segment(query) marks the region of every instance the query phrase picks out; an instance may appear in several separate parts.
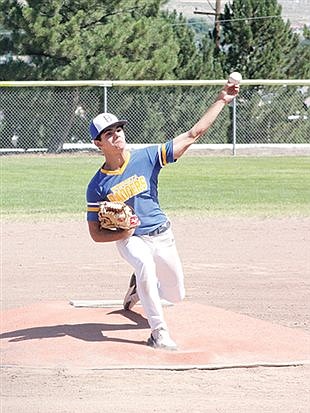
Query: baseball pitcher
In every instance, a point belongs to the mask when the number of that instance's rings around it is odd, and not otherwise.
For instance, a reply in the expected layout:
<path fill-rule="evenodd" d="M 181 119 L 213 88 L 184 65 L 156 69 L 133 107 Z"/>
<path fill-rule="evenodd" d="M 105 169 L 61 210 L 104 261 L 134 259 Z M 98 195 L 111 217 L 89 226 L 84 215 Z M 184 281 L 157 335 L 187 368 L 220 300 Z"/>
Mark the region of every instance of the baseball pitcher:
<path fill-rule="evenodd" d="M 104 163 L 91 180 L 87 189 L 87 217 L 90 236 L 96 242 L 115 242 L 120 254 L 132 267 L 133 271 L 124 300 L 124 308 L 129 311 L 140 300 L 149 323 L 151 332 L 147 342 L 150 347 L 177 350 L 177 345 L 170 336 L 163 312 L 161 298 L 173 303 L 183 300 L 185 295 L 183 270 L 174 239 L 171 222 L 159 205 L 158 194 L 158 178 L 161 170 L 166 164 L 174 162 L 209 129 L 225 106 L 235 98 L 239 91 L 239 83 L 228 81 L 214 102 L 196 124 L 189 130 L 163 144 L 153 145 L 140 149 L 129 151 L 126 146 L 124 127 L 128 120 L 119 120 L 115 115 L 108 113 L 101 113 L 92 120 L 90 127 L 90 132 L 93 142 L 100 150 L 105 159 Z"/>

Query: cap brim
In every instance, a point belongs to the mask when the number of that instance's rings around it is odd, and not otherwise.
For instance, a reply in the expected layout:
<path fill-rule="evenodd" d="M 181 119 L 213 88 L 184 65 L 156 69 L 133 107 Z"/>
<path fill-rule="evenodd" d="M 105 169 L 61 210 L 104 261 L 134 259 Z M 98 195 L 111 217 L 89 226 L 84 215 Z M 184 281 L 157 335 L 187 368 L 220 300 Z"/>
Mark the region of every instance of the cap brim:
<path fill-rule="evenodd" d="M 126 120 L 120 120 L 116 122 L 111 124 L 105 128 L 101 130 L 98 134 L 98 135 L 91 139 L 93 140 L 97 139 L 101 133 L 105 132 L 105 131 L 110 129 L 114 127 L 123 126 L 127 124 L 129 122 Z"/>

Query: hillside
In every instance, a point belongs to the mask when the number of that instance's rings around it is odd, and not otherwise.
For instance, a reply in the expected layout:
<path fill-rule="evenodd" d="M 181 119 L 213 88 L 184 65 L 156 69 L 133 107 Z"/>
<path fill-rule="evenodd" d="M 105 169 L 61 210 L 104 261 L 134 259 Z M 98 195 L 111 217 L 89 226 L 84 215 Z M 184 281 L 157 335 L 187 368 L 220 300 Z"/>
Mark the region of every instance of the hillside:
<path fill-rule="evenodd" d="M 278 2 L 282 7 L 282 16 L 285 20 L 289 19 L 291 26 L 297 28 L 302 26 L 305 24 L 310 25 L 310 0 L 278 0 Z M 187 18 L 195 16 L 192 12 L 196 9 L 200 11 L 213 12 L 211 6 L 215 7 L 215 0 L 195 1 L 197 0 L 170 0 L 164 8 L 172 11 L 174 9 L 181 13 L 182 12 Z M 222 0 L 222 9 L 224 5 L 229 0 Z M 214 18 L 211 16 L 204 16 L 210 21 Z"/>

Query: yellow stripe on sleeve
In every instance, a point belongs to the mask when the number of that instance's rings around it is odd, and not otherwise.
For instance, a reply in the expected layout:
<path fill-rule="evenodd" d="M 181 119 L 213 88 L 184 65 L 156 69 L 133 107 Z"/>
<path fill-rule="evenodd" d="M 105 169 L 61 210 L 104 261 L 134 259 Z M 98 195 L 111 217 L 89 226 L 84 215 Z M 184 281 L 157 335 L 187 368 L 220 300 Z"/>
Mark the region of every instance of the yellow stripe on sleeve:
<path fill-rule="evenodd" d="M 162 144 L 162 161 L 163 165 L 166 165 L 167 164 L 166 151 L 166 145 L 164 144 Z"/>
<path fill-rule="evenodd" d="M 99 212 L 99 207 L 88 207 L 87 210 L 87 212 Z"/>

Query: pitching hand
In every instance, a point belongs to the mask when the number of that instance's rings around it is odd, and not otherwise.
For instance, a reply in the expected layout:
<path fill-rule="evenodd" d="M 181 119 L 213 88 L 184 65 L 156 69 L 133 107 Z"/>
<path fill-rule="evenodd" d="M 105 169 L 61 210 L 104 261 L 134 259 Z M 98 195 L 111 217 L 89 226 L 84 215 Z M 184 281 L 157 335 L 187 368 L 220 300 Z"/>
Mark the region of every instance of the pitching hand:
<path fill-rule="evenodd" d="M 239 84 L 236 84 L 227 82 L 226 84 L 220 93 L 218 98 L 222 100 L 227 104 L 229 103 L 238 95 L 240 87 Z"/>

